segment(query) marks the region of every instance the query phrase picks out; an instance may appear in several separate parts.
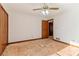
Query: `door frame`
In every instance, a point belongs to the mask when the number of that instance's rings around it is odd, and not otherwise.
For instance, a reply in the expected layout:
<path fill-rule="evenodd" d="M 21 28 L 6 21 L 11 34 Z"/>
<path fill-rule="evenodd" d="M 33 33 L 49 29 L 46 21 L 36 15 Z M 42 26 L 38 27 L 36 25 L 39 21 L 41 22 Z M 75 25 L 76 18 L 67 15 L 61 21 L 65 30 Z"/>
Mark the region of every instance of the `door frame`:
<path fill-rule="evenodd" d="M 0 2 L 0 6 L 2 10 L 3 10 L 6 15 L 7 19 L 6 17 L 7 21 L 6 20 L 7 24 L 6 23 L 7 27 L 7 36 L 6 41 L 7 43 L 6 43 L 4 48 L 0 55 L 3 53 L 7 45 L 8 45 L 8 14 L 1 3 Z"/>
<path fill-rule="evenodd" d="M 8 33 L 9 29 L 8 28 L 9 28 L 8 24 L 9 26 L 8 22 L 8 18 L 9 20 L 8 15 L 8 14 L 0 2 L 0 5 L 4 12 L 6 13 L 7 17 L 7 41 L 8 43 Z M 7 45 L 8 45 L 9 44 L 7 44 Z"/>
<path fill-rule="evenodd" d="M 48 36 L 49 34 L 49 22 L 50 22 L 54 23 L 53 22 L 54 19 L 50 19 L 48 20 L 41 20 L 43 21 L 41 22 L 46 21 L 48 22 Z M 42 39 L 43 37 L 43 24 L 42 26 Z M 54 35 L 53 33 L 53 35 L 52 38 Z M 53 26 L 54 25 L 52 25 L 52 26 Z"/>

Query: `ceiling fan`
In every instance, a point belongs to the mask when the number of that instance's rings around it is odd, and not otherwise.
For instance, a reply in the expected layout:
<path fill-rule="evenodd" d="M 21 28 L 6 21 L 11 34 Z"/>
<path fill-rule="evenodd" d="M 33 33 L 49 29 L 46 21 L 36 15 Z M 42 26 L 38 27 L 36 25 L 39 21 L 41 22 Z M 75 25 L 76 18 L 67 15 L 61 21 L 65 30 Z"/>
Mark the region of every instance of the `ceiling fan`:
<path fill-rule="evenodd" d="M 45 3 L 44 2 L 43 7 L 39 8 L 33 9 L 34 11 L 41 10 L 58 10 L 60 8 L 54 7 L 50 7 Z"/>
<path fill-rule="evenodd" d="M 54 7 L 50 7 L 45 3 L 44 2 L 43 7 L 39 8 L 33 9 L 35 11 L 40 10 L 43 15 L 46 16 L 50 13 L 49 12 L 48 10 L 58 10 L 60 8 Z"/>

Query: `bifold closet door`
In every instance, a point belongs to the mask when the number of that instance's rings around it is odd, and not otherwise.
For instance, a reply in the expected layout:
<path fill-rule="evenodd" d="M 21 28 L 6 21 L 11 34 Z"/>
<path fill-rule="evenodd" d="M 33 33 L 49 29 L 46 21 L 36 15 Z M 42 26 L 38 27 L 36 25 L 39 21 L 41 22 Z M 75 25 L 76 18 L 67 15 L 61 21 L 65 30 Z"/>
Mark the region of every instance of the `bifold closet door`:
<path fill-rule="evenodd" d="M 1 5 L 0 6 L 0 55 L 1 55 L 5 48 L 8 43 L 8 15 Z"/>
<path fill-rule="evenodd" d="M 49 24 L 47 20 L 43 20 L 42 23 L 42 38 L 48 38 L 49 36 Z"/>

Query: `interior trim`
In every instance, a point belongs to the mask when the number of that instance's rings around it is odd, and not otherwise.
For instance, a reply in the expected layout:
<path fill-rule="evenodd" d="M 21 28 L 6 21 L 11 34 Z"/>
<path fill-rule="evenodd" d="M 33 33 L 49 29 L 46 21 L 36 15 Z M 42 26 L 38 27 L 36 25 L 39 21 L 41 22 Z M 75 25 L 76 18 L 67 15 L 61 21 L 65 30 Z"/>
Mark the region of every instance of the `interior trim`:
<path fill-rule="evenodd" d="M 43 39 L 41 38 L 33 38 L 35 39 L 24 40 L 15 42 L 11 42 L 7 44 L 12 44 L 24 42 L 32 41 L 40 39 Z"/>
<path fill-rule="evenodd" d="M 59 42 L 72 46 L 79 48 L 79 46 L 74 45 L 66 42 L 60 41 L 53 39 L 55 41 Z"/>
<path fill-rule="evenodd" d="M 8 16 L 9 18 L 8 14 L 5 9 L 0 2 L 0 5 L 3 10 L 7 15 L 7 41 L 8 43 L 8 33 L 9 29 L 8 29 L 9 27 L 8 24 L 9 26 L 8 21 L 9 20 Z M 9 44 L 7 44 L 7 45 L 8 45 Z"/>
<path fill-rule="evenodd" d="M 66 45 L 70 45 L 70 44 L 65 42 L 53 39 L 55 41 L 66 44 Z"/>
<path fill-rule="evenodd" d="M 3 53 L 8 44 L 8 14 L 2 4 L 0 2 L 0 5 L 4 12 L 6 13 L 7 17 L 7 43 L 3 51 L 0 55 Z"/>

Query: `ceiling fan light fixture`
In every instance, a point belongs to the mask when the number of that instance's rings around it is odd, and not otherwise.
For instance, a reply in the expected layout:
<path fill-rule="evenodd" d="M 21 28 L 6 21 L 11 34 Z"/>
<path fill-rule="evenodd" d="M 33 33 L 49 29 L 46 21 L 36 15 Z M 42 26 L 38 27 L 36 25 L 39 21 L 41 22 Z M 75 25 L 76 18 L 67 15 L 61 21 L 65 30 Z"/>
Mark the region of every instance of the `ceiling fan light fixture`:
<path fill-rule="evenodd" d="M 44 10 L 42 11 L 41 11 L 44 16 L 48 15 L 49 13 L 49 11 L 48 10 Z"/>

